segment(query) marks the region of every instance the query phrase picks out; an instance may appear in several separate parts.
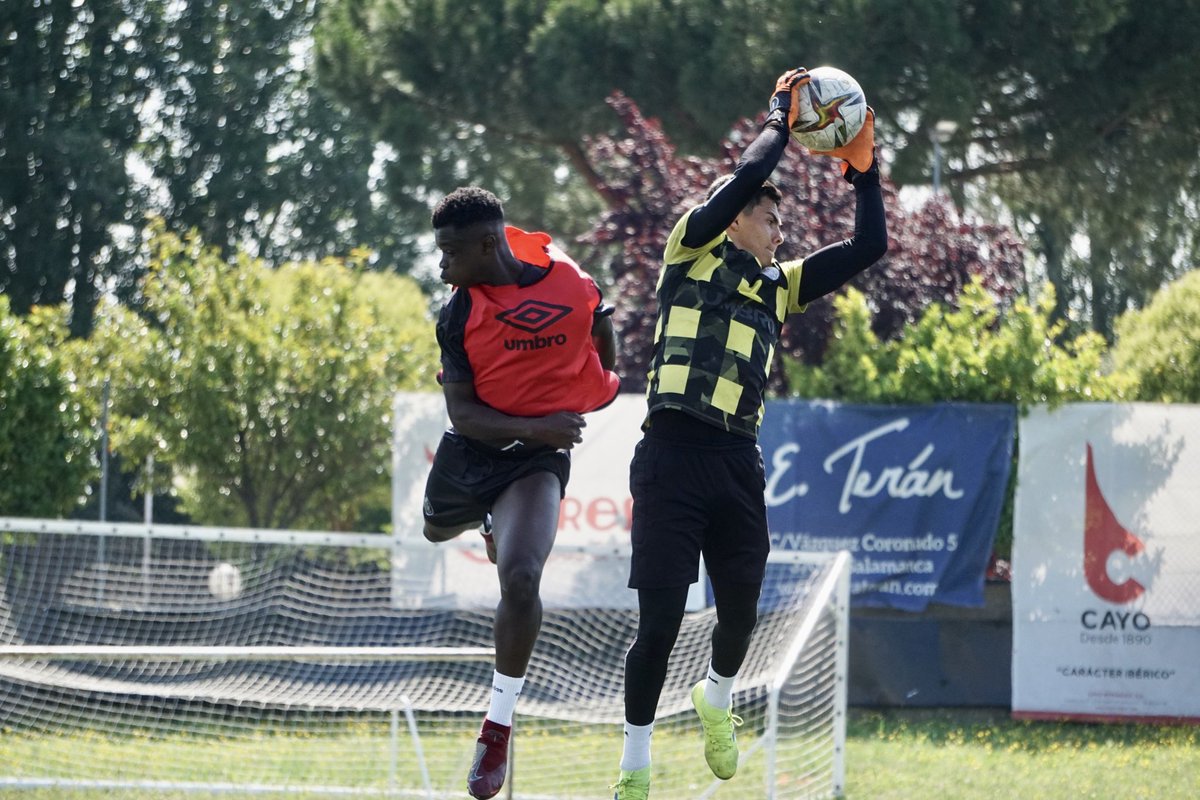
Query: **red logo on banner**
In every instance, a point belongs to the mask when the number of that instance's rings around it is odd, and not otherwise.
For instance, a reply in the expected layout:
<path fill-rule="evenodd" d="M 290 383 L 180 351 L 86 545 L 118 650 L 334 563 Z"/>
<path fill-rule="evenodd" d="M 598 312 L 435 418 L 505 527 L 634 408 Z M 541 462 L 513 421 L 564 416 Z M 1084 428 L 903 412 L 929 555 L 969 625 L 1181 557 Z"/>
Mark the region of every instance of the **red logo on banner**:
<path fill-rule="evenodd" d="M 1088 585 L 1099 598 L 1115 603 L 1128 603 L 1141 595 L 1145 590 L 1142 584 L 1132 577 L 1119 584 L 1112 581 L 1108 572 L 1108 558 L 1119 549 L 1131 558 L 1145 550 L 1143 542 L 1120 524 L 1101 491 L 1095 473 L 1092 448 L 1090 443 L 1087 447 L 1087 463 L 1084 542 L 1084 571 Z"/>

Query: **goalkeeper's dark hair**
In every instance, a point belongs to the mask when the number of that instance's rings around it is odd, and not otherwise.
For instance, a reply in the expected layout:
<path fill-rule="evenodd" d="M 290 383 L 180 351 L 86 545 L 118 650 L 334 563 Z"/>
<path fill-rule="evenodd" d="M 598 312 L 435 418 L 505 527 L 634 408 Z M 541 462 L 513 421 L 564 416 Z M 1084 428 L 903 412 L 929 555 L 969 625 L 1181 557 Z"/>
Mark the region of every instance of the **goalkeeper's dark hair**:
<path fill-rule="evenodd" d="M 434 209 L 432 216 L 432 223 L 434 230 L 446 227 L 465 227 L 479 223 L 504 221 L 504 213 L 501 201 L 491 192 L 477 186 L 458 188 L 443 198 Z"/>
<path fill-rule="evenodd" d="M 750 199 L 744 208 L 749 209 L 755 208 L 765 200 L 769 200 L 777 205 L 783 201 L 783 195 L 780 189 L 768 179 Z M 733 180 L 734 174 L 727 174 L 714 181 L 707 192 L 706 200 L 710 199 L 724 186 Z"/>

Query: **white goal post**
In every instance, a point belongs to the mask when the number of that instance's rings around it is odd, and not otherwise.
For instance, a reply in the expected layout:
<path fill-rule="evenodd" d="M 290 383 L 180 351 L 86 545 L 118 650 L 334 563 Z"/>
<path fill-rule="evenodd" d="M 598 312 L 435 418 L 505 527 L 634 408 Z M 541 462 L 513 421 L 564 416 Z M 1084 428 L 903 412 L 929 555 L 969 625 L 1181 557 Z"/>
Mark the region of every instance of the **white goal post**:
<path fill-rule="evenodd" d="M 438 549 L 381 535 L 0 518 L 0 790 L 70 789 L 72 798 L 159 798 L 216 795 L 462 797 L 476 733 L 491 691 L 491 607 L 395 602 L 391 564 Z M 774 553 L 769 570 L 771 590 L 736 690 L 742 764 L 734 781 L 716 781 L 704 767 L 701 736 L 687 694 L 707 661 L 714 611 L 710 607 L 688 613 L 673 654 L 655 735 L 655 798 L 818 798 L 843 793 L 850 558 L 847 554 Z M 636 629 L 636 612 L 628 608 L 547 608 L 517 717 L 506 797 L 562 799 L 606 797 L 621 750 L 623 657 Z M 592 571 L 627 569 L 628 553 L 617 548 L 564 548 L 563 558 L 588 559 Z M 478 536 L 448 546 L 477 551 Z"/>

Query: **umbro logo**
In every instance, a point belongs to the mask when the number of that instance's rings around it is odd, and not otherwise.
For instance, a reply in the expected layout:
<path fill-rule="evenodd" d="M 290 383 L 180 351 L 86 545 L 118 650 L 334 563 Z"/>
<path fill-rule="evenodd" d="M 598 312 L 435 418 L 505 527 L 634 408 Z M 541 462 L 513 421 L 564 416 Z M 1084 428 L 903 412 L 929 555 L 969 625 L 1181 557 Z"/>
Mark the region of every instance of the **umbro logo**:
<path fill-rule="evenodd" d="M 496 319 L 510 326 L 529 333 L 537 333 L 556 323 L 572 311 L 570 307 L 552 304 L 536 300 L 526 300 L 516 307 L 497 314 Z"/>

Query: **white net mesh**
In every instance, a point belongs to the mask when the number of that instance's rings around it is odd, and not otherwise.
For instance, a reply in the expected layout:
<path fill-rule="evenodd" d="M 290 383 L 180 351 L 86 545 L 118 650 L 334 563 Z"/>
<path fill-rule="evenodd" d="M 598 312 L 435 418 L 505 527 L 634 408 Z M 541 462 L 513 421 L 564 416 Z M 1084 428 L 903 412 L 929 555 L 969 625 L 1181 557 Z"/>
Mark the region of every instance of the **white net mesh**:
<path fill-rule="evenodd" d="M 110 526 L 114 536 L 47 531 L 47 526 L 4 519 L 0 536 L 0 712 L 0 789 L 50 792 L 44 796 L 169 798 L 224 794 L 307 796 L 354 794 L 463 798 L 476 733 L 491 694 L 492 608 L 402 608 L 393 603 L 389 552 L 368 547 L 385 537 L 346 537 L 353 547 L 311 547 L 314 534 L 245 535 L 260 542 L 235 543 L 224 533 L 170 539 L 160 527 L 147 537 L 129 535 L 143 528 Z M 674 652 L 654 737 L 654 798 L 824 797 L 840 793 L 845 674 L 846 560 L 823 561 L 772 566 L 771 590 L 735 695 L 736 711 L 747 720 L 739 735 L 743 762 L 733 782 L 715 781 L 703 763 L 702 739 L 687 695 L 706 668 L 714 611 L 689 612 Z M 610 798 L 621 750 L 623 660 L 636 628 L 636 613 L 628 609 L 547 609 L 518 710 L 510 778 L 501 798 Z M 594 556 L 597 569 L 619 569 L 611 553 Z"/>

